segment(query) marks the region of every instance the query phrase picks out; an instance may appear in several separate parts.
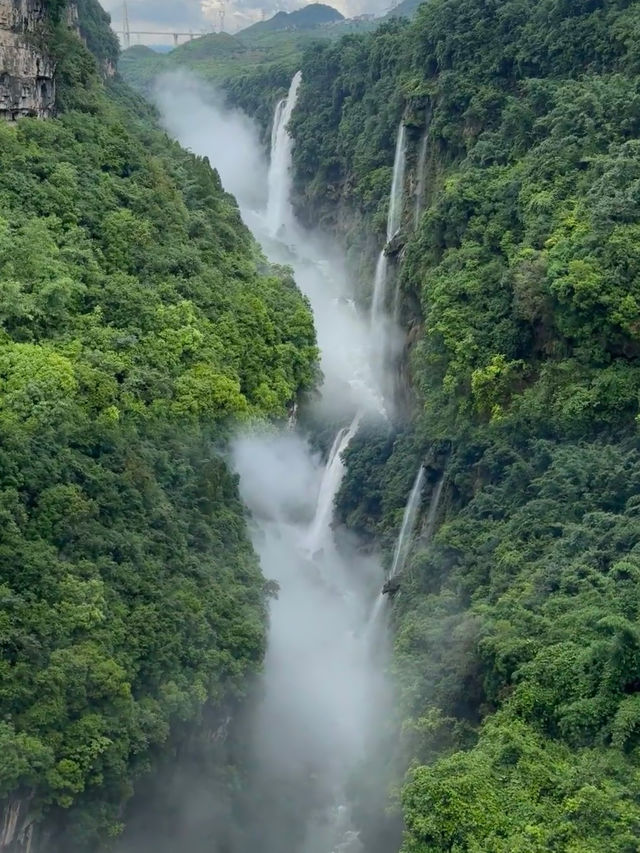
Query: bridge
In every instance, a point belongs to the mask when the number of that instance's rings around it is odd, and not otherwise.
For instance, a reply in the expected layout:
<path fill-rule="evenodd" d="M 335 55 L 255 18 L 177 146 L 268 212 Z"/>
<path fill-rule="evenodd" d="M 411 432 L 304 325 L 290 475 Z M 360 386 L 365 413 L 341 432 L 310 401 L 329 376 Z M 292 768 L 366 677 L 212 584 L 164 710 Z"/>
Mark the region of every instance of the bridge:
<path fill-rule="evenodd" d="M 125 49 L 131 46 L 131 37 L 151 36 L 172 37 L 176 47 L 182 38 L 190 40 L 210 33 L 205 31 L 197 33 L 191 32 L 152 31 L 133 30 L 128 29 L 117 32 L 121 38 Z"/>
<path fill-rule="evenodd" d="M 152 31 L 130 30 L 127 2 L 125 1 L 123 5 L 122 28 L 116 31 L 120 38 L 125 49 L 131 48 L 131 37 L 140 37 L 144 36 L 165 37 L 171 36 L 175 46 L 179 45 L 180 39 L 187 39 L 190 41 L 201 36 L 209 34 L 212 31 L 192 32 Z M 220 20 L 220 31 L 222 32 L 224 25 L 224 17 L 225 13 L 224 0 L 221 0 L 221 6 L 218 13 Z"/>

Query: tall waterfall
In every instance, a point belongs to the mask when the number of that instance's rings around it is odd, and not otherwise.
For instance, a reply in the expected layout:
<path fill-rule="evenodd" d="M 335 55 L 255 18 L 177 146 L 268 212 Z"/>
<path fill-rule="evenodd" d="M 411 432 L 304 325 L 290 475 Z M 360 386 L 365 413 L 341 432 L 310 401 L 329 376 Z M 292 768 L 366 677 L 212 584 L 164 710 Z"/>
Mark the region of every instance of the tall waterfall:
<path fill-rule="evenodd" d="M 397 134 L 392 183 L 389 205 L 387 228 L 387 243 L 391 240 L 400 229 L 403 209 L 404 185 L 404 180 L 406 161 L 406 126 L 401 122 Z"/>
<path fill-rule="evenodd" d="M 389 575 L 389 579 L 393 579 L 403 570 L 410 548 L 411 540 L 415 526 L 418 510 L 421 502 L 425 473 L 425 468 L 421 465 L 417 475 L 404 512 L 401 528 L 395 550 L 391 569 Z"/>
<path fill-rule="evenodd" d="M 396 543 L 391 567 L 388 576 L 388 581 L 393 580 L 402 572 L 411 548 L 413 534 L 422 498 L 422 489 L 424 484 L 425 472 L 424 467 L 421 463 L 417 474 L 404 511 L 401 527 Z M 380 593 L 375 602 L 370 619 L 368 633 L 373 632 L 377 627 L 384 609 L 385 599 L 384 593 Z"/>
<path fill-rule="evenodd" d="M 446 471 L 444 471 L 434 490 L 431 498 L 429 510 L 422 535 L 422 540 L 425 545 L 430 543 L 434 533 L 438 510 L 443 492 L 446 476 Z"/>
<path fill-rule="evenodd" d="M 272 236 L 277 236 L 282 228 L 290 225 L 292 221 L 292 214 L 290 202 L 291 184 L 291 158 L 293 141 L 287 129 L 296 102 L 301 79 L 301 72 L 297 72 L 293 77 L 287 97 L 277 104 L 273 121 L 271 140 L 271 154 L 268 183 L 267 223 Z"/>
<path fill-rule="evenodd" d="M 422 210 L 423 200 L 425 189 L 426 161 L 428 148 L 429 130 L 428 125 L 425 130 L 421 141 L 418 159 L 417 177 L 415 193 L 414 228 L 418 227 Z"/>
<path fill-rule="evenodd" d="M 379 256 L 375 273 L 373 295 L 371 309 L 372 324 L 377 324 L 386 311 L 388 270 L 388 258 L 385 251 L 387 245 L 397 233 L 401 225 L 403 204 L 404 179 L 406 160 L 406 131 L 404 125 L 401 121 L 397 134 L 392 183 L 389 201 L 386 236 L 386 243 Z"/>
<path fill-rule="evenodd" d="M 383 376 L 388 368 L 391 360 L 390 333 L 390 317 L 396 315 L 396 305 L 388 306 L 389 259 L 387 253 L 388 244 L 399 231 L 402 221 L 404 190 L 404 180 L 406 161 L 406 132 L 404 124 L 401 122 L 397 133 L 392 182 L 389 201 L 386 236 L 386 242 L 378 258 L 375 272 L 370 314 L 374 351 L 373 360 L 379 376 Z"/>
<path fill-rule="evenodd" d="M 350 426 L 339 430 L 335 438 L 327 463 L 320 487 L 314 520 L 311 527 L 309 537 L 309 548 L 312 554 L 322 545 L 329 529 L 333 512 L 333 504 L 345 473 L 345 468 L 342 456 L 346 450 L 357 432 L 361 418 L 357 414 Z"/>

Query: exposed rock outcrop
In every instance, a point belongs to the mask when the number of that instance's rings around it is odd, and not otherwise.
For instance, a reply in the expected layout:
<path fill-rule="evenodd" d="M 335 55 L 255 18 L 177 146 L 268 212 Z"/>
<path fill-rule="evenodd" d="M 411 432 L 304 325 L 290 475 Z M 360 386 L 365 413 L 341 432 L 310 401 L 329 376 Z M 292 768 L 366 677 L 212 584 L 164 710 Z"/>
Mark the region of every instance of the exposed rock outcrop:
<path fill-rule="evenodd" d="M 46 14 L 43 0 L 0 0 L 0 119 L 11 120 L 26 116 L 48 117 L 52 115 L 55 101 L 54 63 L 43 47 L 42 33 L 45 22 Z"/>
<path fill-rule="evenodd" d="M 0 805 L 0 851 L 7 851 L 7 853 L 32 853 L 33 817 L 30 813 L 29 809 L 31 801 L 31 796 L 13 796 Z"/>

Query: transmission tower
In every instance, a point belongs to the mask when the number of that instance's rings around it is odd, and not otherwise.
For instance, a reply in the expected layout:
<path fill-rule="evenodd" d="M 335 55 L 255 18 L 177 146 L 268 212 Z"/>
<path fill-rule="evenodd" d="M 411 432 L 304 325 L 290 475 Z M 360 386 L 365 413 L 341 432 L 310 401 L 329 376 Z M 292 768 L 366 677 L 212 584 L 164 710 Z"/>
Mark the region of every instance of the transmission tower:
<path fill-rule="evenodd" d="M 131 45 L 131 34 L 128 13 L 128 8 L 126 0 L 123 4 L 123 28 L 122 33 L 124 46 L 127 50 Z"/>
<path fill-rule="evenodd" d="M 221 34 L 224 30 L 225 19 L 226 9 L 226 5 L 225 0 L 221 0 L 220 5 L 218 10 L 219 24 L 219 31 Z"/>

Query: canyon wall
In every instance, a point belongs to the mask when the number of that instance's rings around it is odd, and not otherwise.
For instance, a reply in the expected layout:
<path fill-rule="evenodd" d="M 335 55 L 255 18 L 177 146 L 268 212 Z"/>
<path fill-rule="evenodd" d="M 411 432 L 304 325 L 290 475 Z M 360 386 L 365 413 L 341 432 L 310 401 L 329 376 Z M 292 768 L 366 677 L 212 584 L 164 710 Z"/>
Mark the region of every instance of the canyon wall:
<path fill-rule="evenodd" d="M 46 17 L 46 12 L 43 0 L 0 0 L 0 118 L 11 121 L 23 116 L 51 117 L 55 100 L 54 64 L 43 45 L 42 33 Z"/>

